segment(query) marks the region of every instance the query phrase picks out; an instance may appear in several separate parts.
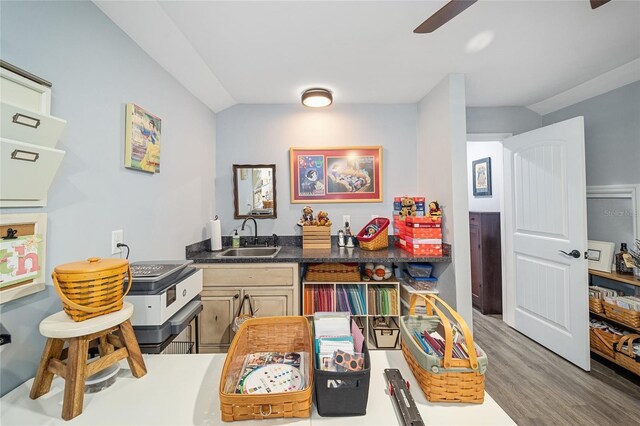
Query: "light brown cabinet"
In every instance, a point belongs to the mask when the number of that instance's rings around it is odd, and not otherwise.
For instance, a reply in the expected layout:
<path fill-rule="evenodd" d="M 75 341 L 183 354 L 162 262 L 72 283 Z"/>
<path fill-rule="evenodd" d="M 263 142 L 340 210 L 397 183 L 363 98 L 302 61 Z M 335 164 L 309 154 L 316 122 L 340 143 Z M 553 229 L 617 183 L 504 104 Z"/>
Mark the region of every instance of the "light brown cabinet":
<path fill-rule="evenodd" d="M 299 274 L 298 264 L 282 263 L 273 264 L 214 264 L 196 265 L 203 269 L 203 286 L 202 297 L 203 309 L 199 327 L 200 353 L 227 352 L 234 334 L 231 328 L 231 324 L 244 297 L 248 296 L 257 317 L 299 315 Z M 243 312 L 249 314 L 249 304 L 244 302 Z"/>

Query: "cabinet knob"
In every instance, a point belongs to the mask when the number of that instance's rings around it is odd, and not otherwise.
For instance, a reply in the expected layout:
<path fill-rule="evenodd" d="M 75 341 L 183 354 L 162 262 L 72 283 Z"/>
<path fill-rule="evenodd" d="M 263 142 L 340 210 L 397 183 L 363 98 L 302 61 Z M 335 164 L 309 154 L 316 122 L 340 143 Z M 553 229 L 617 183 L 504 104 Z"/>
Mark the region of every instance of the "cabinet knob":
<path fill-rule="evenodd" d="M 239 298 L 239 294 L 235 294 L 234 297 L 234 299 L 238 299 Z"/>

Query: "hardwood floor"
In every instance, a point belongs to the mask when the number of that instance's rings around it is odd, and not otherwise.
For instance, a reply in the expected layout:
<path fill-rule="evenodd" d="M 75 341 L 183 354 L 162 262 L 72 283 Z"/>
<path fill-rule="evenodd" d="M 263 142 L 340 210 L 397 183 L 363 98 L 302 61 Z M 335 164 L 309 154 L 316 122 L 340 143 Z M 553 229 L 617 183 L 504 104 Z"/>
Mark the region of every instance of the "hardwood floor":
<path fill-rule="evenodd" d="M 501 319 L 483 315 L 474 309 L 474 333 L 476 341 L 488 353 L 489 367 L 486 378 L 486 390 L 518 425 L 640 425 L 640 379 L 605 360 L 592 358 L 590 373 L 584 371 L 509 327 Z M 622 371 L 622 376 L 615 371 Z"/>

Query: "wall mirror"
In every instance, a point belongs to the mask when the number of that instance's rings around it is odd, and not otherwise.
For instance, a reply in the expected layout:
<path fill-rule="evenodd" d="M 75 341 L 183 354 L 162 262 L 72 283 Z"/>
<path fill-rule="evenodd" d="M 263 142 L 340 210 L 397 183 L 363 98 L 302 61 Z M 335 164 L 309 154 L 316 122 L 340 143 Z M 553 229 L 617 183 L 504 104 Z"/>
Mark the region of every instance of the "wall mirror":
<path fill-rule="evenodd" d="M 275 164 L 248 165 L 241 165 L 233 164 L 233 171 L 234 193 L 234 218 L 240 218 L 253 217 L 257 219 L 262 218 L 277 218 L 276 199 L 276 168 Z"/>

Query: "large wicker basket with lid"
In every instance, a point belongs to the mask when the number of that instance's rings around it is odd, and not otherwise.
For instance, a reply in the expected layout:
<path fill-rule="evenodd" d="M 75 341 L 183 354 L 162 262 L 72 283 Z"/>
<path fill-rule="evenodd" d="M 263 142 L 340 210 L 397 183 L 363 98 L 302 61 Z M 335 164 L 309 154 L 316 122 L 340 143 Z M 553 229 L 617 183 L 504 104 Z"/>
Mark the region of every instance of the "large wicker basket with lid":
<path fill-rule="evenodd" d="M 128 293 L 131 287 L 132 277 L 129 262 L 124 259 L 102 259 L 95 256 L 84 261 L 79 261 L 57 266 L 52 274 L 53 282 L 57 292 L 62 301 L 64 311 L 75 321 L 82 321 L 122 309 L 124 296 Z M 124 280 L 128 279 L 127 289 L 123 292 Z"/>

